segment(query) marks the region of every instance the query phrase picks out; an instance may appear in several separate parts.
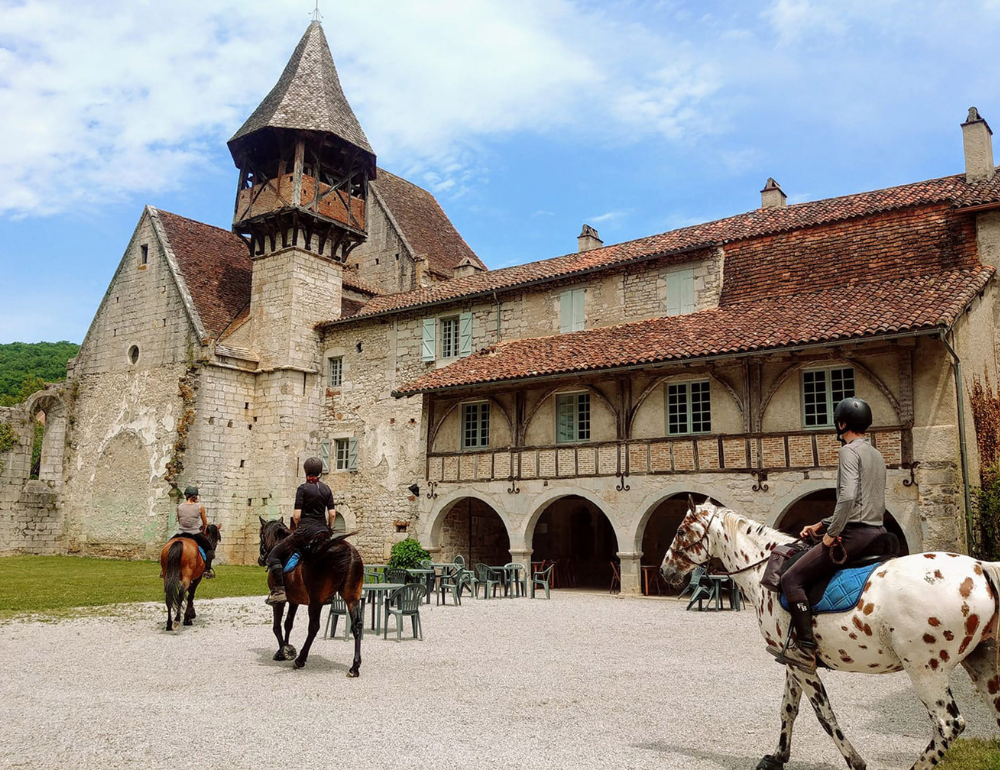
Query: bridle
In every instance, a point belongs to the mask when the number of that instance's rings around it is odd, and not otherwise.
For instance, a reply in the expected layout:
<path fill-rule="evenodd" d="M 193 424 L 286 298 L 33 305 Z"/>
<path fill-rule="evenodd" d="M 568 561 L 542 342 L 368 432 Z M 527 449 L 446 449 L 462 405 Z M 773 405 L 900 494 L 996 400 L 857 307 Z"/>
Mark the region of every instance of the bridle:
<path fill-rule="evenodd" d="M 265 559 L 270 551 L 275 547 L 280 540 L 276 535 L 283 530 L 287 529 L 280 520 L 272 520 L 262 526 L 260 542 L 260 560 Z"/>
<path fill-rule="evenodd" d="M 712 524 L 719 514 L 717 509 L 712 515 L 705 527 L 703 534 L 697 541 L 678 550 L 674 551 L 675 555 L 679 553 L 684 554 L 687 559 L 696 567 L 702 567 L 706 568 L 713 558 L 710 556 L 703 562 L 695 562 L 687 552 L 698 546 L 707 539 Z M 770 552 L 768 555 L 756 562 L 734 571 L 722 570 L 716 574 L 727 576 L 737 575 L 755 568 L 766 562 L 770 559 Z"/>

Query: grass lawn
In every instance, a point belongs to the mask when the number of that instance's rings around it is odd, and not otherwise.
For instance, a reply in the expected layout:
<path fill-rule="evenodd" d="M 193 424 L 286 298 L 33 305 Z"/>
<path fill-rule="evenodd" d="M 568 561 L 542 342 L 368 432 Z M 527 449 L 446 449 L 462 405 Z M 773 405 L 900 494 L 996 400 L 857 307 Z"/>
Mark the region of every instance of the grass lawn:
<path fill-rule="evenodd" d="M 60 556 L 18 556 L 0 558 L 0 617 L 38 613 L 61 616 L 72 608 L 101 606 L 120 603 L 154 601 L 163 602 L 164 595 L 159 562 L 147 561 L 131 561 Z M 264 595 L 267 591 L 265 570 L 255 566 L 217 565 L 215 580 L 202 580 L 197 593 L 198 599 L 254 595 Z"/>
<path fill-rule="evenodd" d="M 1000 739 L 972 739 L 968 740 L 958 739 L 949 749 L 941 763 L 937 765 L 938 770 L 1000 770 Z"/>

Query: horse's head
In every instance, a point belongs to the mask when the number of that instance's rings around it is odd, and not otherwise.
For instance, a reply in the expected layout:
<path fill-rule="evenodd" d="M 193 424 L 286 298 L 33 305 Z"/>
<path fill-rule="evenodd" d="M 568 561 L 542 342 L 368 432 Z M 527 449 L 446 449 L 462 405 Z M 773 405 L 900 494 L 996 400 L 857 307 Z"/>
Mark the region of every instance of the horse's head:
<path fill-rule="evenodd" d="M 284 525 L 283 517 L 276 520 L 266 520 L 259 516 L 260 526 L 260 552 L 258 563 L 261 566 L 265 566 L 267 555 L 278 543 L 290 534 L 290 530 Z"/>
<path fill-rule="evenodd" d="M 661 565 L 661 574 L 667 583 L 674 586 L 679 586 L 687 575 L 697 566 L 706 565 L 711 558 L 710 526 L 720 509 L 707 498 L 698 506 L 689 495 L 689 509 L 678 529 Z"/>
<path fill-rule="evenodd" d="M 213 548 L 221 541 L 221 527 L 214 524 L 208 524 L 205 533 L 206 536 L 212 544 Z"/>

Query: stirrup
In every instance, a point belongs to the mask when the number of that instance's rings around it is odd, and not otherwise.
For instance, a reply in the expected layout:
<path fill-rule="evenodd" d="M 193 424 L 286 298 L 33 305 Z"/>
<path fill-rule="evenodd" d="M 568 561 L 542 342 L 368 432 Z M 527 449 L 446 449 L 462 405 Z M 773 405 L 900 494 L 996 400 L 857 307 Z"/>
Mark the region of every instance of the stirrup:
<path fill-rule="evenodd" d="M 818 666 L 824 665 L 817 655 L 814 649 L 810 655 L 798 647 L 790 648 L 791 635 L 786 638 L 784 647 L 779 651 L 769 646 L 765 648 L 775 659 L 779 664 L 793 667 L 808 673 L 816 673 Z"/>
<path fill-rule="evenodd" d="M 287 602 L 287 597 L 284 588 L 277 588 L 271 592 L 265 600 L 266 604 L 271 605 L 281 604 Z"/>
<path fill-rule="evenodd" d="M 215 579 L 216 575 L 213 568 L 207 568 L 203 573 L 202 577 L 206 579 Z"/>

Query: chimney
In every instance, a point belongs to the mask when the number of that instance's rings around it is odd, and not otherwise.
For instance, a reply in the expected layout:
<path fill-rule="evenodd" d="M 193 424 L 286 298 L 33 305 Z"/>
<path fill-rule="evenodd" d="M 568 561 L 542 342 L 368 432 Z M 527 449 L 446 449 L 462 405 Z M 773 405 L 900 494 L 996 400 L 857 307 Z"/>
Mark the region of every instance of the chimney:
<path fill-rule="evenodd" d="M 995 173 L 991 140 L 992 132 L 986 121 L 979 114 L 975 107 L 970 107 L 966 122 L 962 124 L 964 150 L 966 169 L 966 182 L 971 183 L 976 181 L 992 179 Z"/>
<path fill-rule="evenodd" d="M 786 206 L 787 197 L 778 184 L 774 179 L 769 177 L 766 182 L 765 186 L 761 191 L 761 208 L 776 208 Z"/>
<path fill-rule="evenodd" d="M 584 252 L 599 248 L 603 246 L 603 241 L 599 238 L 597 230 L 585 223 L 578 238 L 578 252 Z"/>
<path fill-rule="evenodd" d="M 459 264 L 453 269 L 453 278 L 459 278 L 475 274 L 482 271 L 481 267 L 468 256 L 461 260 Z"/>

